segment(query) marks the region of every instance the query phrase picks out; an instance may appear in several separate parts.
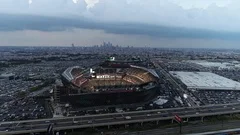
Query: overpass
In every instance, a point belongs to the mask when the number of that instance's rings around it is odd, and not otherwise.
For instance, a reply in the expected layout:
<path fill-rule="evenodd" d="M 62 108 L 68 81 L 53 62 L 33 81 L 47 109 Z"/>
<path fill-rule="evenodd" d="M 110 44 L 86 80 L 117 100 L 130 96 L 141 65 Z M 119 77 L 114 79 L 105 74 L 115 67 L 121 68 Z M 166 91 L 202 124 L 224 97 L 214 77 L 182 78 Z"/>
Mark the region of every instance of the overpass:
<path fill-rule="evenodd" d="M 125 125 L 133 123 L 137 123 L 142 124 L 145 122 L 156 122 L 157 125 L 159 121 L 168 120 L 173 120 L 174 115 L 177 114 L 188 122 L 188 118 L 200 118 L 204 121 L 204 117 L 208 116 L 223 115 L 228 114 L 230 115 L 240 113 L 240 104 L 222 104 L 218 105 L 211 105 L 196 107 L 192 107 L 172 108 L 164 109 L 148 110 L 128 112 L 116 113 L 102 114 L 92 115 L 78 116 L 70 117 L 52 118 L 46 119 L 30 120 L 16 121 L 0 122 L 0 133 L 5 135 L 10 134 L 22 134 L 29 133 L 46 132 L 48 126 L 51 122 L 54 126 L 53 130 L 56 131 L 71 129 L 88 128 L 97 127 L 101 127 L 105 126 L 110 128 L 110 126 L 117 125 Z M 127 120 L 127 116 L 129 116 Z"/>

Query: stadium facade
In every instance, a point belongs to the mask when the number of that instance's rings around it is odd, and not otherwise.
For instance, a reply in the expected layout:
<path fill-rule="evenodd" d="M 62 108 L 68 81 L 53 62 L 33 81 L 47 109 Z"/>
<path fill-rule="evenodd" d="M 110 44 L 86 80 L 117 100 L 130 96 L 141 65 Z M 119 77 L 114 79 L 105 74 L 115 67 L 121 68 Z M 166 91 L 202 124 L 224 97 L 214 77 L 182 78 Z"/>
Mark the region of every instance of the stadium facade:
<path fill-rule="evenodd" d="M 126 104 L 143 103 L 147 102 L 155 98 L 158 94 L 159 87 L 158 86 L 157 81 L 159 77 L 155 71 L 155 70 L 150 69 L 140 66 L 133 65 L 133 63 L 126 62 L 120 61 L 110 60 L 88 68 L 83 68 L 76 66 L 67 68 L 62 74 L 62 81 L 64 85 L 63 87 L 59 88 L 60 92 L 60 103 L 68 103 L 72 105 L 72 106 L 85 107 L 97 106 L 112 105 Z"/>

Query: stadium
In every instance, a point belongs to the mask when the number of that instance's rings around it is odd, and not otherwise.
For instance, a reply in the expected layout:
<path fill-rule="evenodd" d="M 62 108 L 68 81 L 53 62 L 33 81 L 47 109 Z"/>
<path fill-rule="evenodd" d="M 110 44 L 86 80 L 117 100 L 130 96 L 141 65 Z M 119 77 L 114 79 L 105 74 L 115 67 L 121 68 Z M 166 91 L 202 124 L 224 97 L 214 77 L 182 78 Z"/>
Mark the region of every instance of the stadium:
<path fill-rule="evenodd" d="M 76 66 L 67 68 L 62 74 L 62 81 L 65 87 L 60 90 L 60 103 L 68 103 L 73 106 L 84 107 L 99 106 L 112 105 L 125 104 L 144 103 L 150 101 L 155 98 L 158 94 L 158 86 L 157 81 L 159 77 L 155 71 L 141 66 L 133 65 L 133 63 L 122 61 L 109 60 L 94 66 L 87 68 L 83 68 Z"/>

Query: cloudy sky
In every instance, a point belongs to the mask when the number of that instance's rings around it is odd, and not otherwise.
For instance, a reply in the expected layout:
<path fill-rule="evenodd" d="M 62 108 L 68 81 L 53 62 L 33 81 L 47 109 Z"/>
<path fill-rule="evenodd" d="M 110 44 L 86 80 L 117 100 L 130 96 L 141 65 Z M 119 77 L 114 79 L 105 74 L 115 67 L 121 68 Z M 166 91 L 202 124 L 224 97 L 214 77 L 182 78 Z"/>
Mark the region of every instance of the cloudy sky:
<path fill-rule="evenodd" d="M 16 46 L 21 45 L 26 46 L 69 46 L 73 43 L 77 46 L 84 46 L 100 44 L 104 41 L 109 41 L 115 44 L 126 46 L 128 45 L 137 46 L 192 48 L 240 48 L 240 0 L 0 0 L 0 46 Z"/>

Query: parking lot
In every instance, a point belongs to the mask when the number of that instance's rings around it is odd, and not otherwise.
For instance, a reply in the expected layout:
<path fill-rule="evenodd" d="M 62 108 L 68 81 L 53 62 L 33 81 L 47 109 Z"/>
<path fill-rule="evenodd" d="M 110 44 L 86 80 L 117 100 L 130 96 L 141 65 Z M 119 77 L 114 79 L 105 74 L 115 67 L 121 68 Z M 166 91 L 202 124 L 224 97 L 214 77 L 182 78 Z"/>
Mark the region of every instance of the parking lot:
<path fill-rule="evenodd" d="M 46 104 L 44 100 L 31 98 L 26 98 L 16 101 L 10 102 L 2 107 L 0 111 L 0 120 L 3 121 L 11 121 L 22 120 L 33 119 L 37 119 L 51 117 L 51 115 L 46 107 Z"/>
<path fill-rule="evenodd" d="M 199 90 L 194 92 L 194 95 L 198 97 L 202 103 L 203 104 L 207 105 L 210 104 L 224 104 L 235 103 L 240 102 L 240 91 L 225 91 L 209 90 Z"/>

